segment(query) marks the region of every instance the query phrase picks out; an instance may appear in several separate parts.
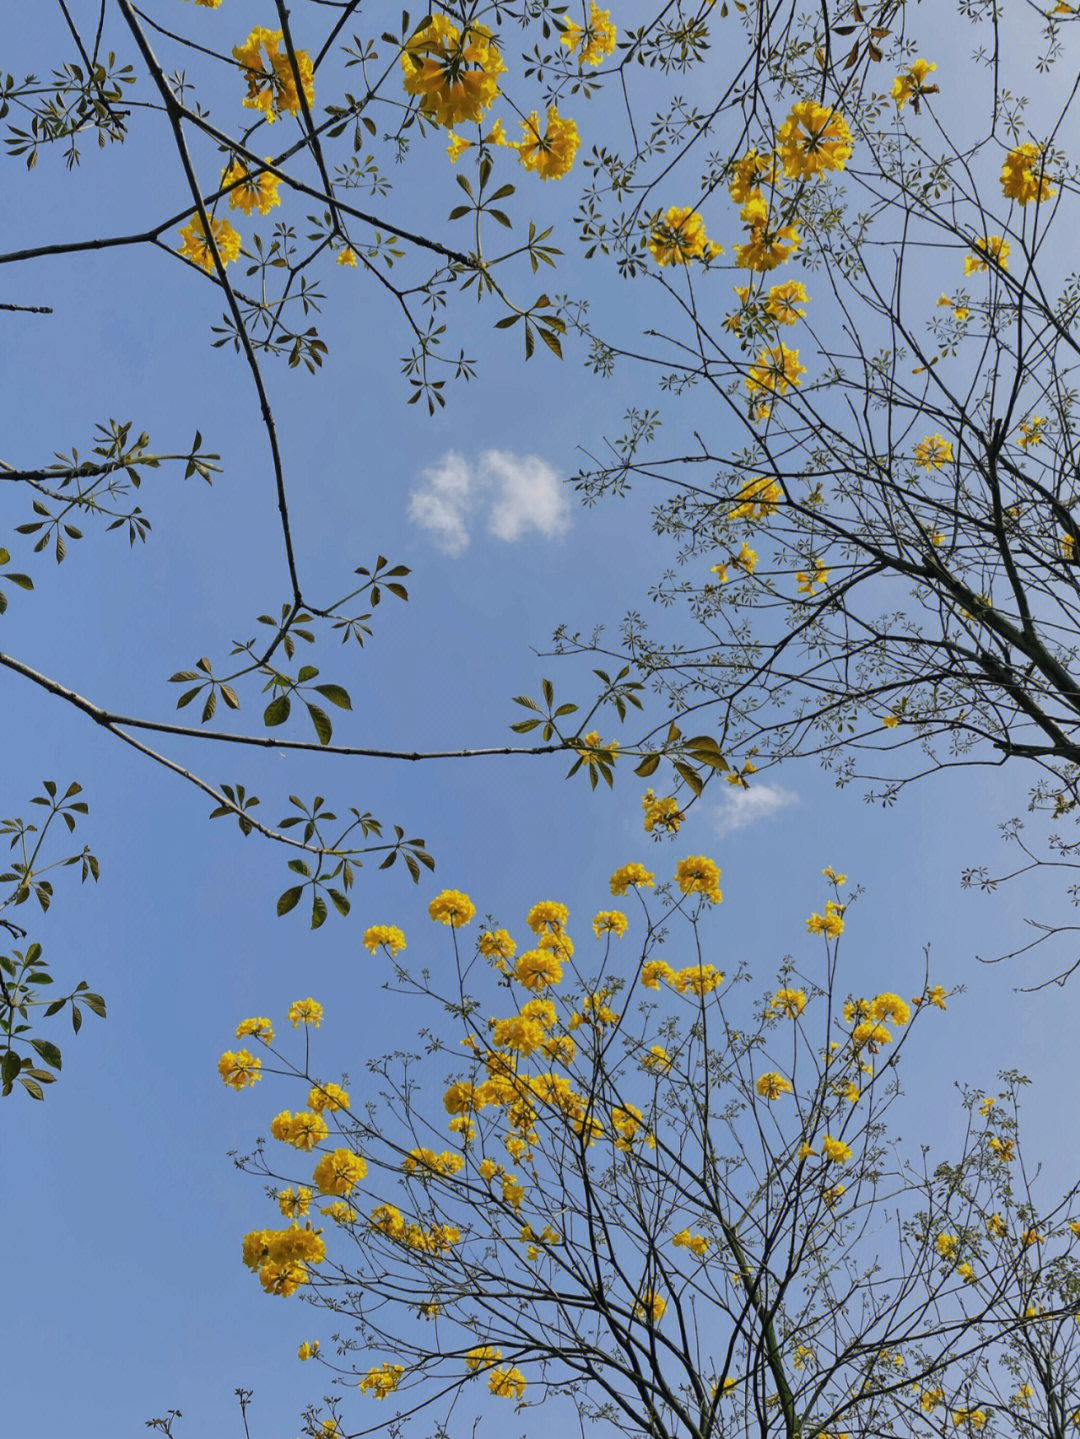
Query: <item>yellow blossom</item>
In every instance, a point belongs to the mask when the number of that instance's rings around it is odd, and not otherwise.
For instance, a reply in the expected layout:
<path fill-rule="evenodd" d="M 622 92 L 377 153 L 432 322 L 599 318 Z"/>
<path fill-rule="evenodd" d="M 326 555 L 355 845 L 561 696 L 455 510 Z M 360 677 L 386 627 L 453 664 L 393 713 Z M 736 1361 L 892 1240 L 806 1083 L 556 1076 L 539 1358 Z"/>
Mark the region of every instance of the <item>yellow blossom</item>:
<path fill-rule="evenodd" d="M 309 1091 L 308 1104 L 309 1109 L 318 1113 L 327 1110 L 348 1109 L 350 1102 L 349 1094 L 337 1085 L 332 1083 L 328 1083 L 324 1085 L 316 1085 Z"/>
<path fill-rule="evenodd" d="M 336 264 L 349 267 L 356 268 L 357 264 L 357 257 L 355 252 L 351 246 L 345 246 L 338 254 L 336 258 Z"/>
<path fill-rule="evenodd" d="M 538 174 L 545 180 L 561 178 L 570 171 L 581 140 L 575 122 L 558 114 L 557 106 L 548 108 L 546 130 L 541 136 L 539 118 L 535 110 L 521 123 L 525 138 L 515 146 L 524 167 Z"/>
<path fill-rule="evenodd" d="M 676 972 L 671 982 L 676 991 L 681 994 L 690 993 L 700 998 L 716 990 L 723 981 L 725 975 L 710 964 L 699 965 L 685 967 Z"/>
<path fill-rule="evenodd" d="M 803 282 L 791 280 L 771 287 L 766 302 L 766 312 L 777 324 L 792 325 L 805 315 L 805 310 L 798 307 L 800 302 L 805 303 L 810 300 Z"/>
<path fill-rule="evenodd" d="M 550 986 L 559 984 L 562 978 L 562 966 L 559 961 L 552 953 L 538 948 L 523 952 L 518 958 L 513 973 L 516 980 L 526 988 L 533 991 L 538 991 Z"/>
<path fill-rule="evenodd" d="M 770 1003 L 769 1012 L 776 1012 L 791 1018 L 798 1018 L 803 1012 L 806 1006 L 807 998 L 805 993 L 802 989 L 780 988 Z"/>
<path fill-rule="evenodd" d="M 1008 270 L 1008 257 L 1011 252 L 1011 246 L 999 234 L 973 239 L 972 246 L 974 253 L 965 257 L 964 270 L 966 275 L 988 270 L 990 258 L 994 260 L 998 268 Z M 959 316 L 959 309 L 954 311 Z"/>
<path fill-rule="evenodd" d="M 516 943 L 505 928 L 493 931 L 485 931 L 481 933 L 478 942 L 479 953 L 490 958 L 509 959 L 513 957 L 516 951 Z"/>
<path fill-rule="evenodd" d="M 221 181 L 222 187 L 233 185 L 227 196 L 230 207 L 238 209 L 249 216 L 254 208 L 264 217 L 273 208 L 281 204 L 278 192 L 281 181 L 267 169 L 255 175 L 250 174 L 243 163 L 233 157 L 222 172 Z"/>
<path fill-rule="evenodd" d="M 1050 199 L 1056 192 L 1056 188 L 1044 173 L 1045 155 L 1042 147 L 1029 141 L 1014 148 L 1007 156 L 1001 172 L 1001 182 L 1003 195 L 1025 206 L 1033 201 L 1040 203 Z"/>
<path fill-rule="evenodd" d="M 381 947 L 386 948 L 392 956 L 406 949 L 406 941 L 403 933 L 398 927 L 390 925 L 374 925 L 365 930 L 362 942 L 371 954 Z"/>
<path fill-rule="evenodd" d="M 600 938 L 604 933 L 611 933 L 620 938 L 628 930 L 628 921 L 626 916 L 618 911 L 603 911 L 595 914 L 592 924 L 596 937 Z"/>
<path fill-rule="evenodd" d="M 913 109 L 918 113 L 920 99 L 926 95 L 939 92 L 938 85 L 925 85 L 926 77 L 937 69 L 937 64 L 920 58 L 915 61 L 907 71 L 900 74 L 894 82 L 891 93 L 898 110 L 902 110 L 910 99 L 913 103 Z"/>
<path fill-rule="evenodd" d="M 636 1302 L 634 1308 L 634 1316 L 654 1324 L 659 1323 L 666 1311 L 668 1301 L 661 1295 L 657 1294 L 650 1290 L 646 1290 Z"/>
<path fill-rule="evenodd" d="M 646 791 L 642 801 L 642 806 L 645 812 L 644 825 L 646 832 L 651 832 L 658 827 L 672 833 L 677 833 L 685 817 L 675 796 L 657 798 L 651 788 Z"/>
<path fill-rule="evenodd" d="M 362 1393 L 370 1393 L 377 1399 L 382 1400 L 396 1390 L 405 1370 L 404 1365 L 387 1363 L 371 1368 L 363 1379 L 359 1381 L 358 1387 Z"/>
<path fill-rule="evenodd" d="M 675 206 L 654 220 L 648 242 L 649 252 L 661 267 L 678 264 L 687 265 L 694 259 L 709 259 L 721 253 L 723 248 L 709 241 L 701 214 L 691 208 Z"/>
<path fill-rule="evenodd" d="M 944 465 L 953 461 L 954 457 L 952 444 L 939 433 L 923 438 L 915 447 L 915 464 L 919 468 L 940 470 Z"/>
<path fill-rule="evenodd" d="M 263 1017 L 244 1019 L 237 1027 L 235 1036 L 239 1039 L 248 1036 L 253 1036 L 268 1045 L 272 1043 L 274 1038 L 274 1029 L 270 1019 Z"/>
<path fill-rule="evenodd" d="M 200 267 L 209 274 L 215 271 L 213 254 L 201 217 L 195 214 L 188 225 L 179 230 L 183 242 L 179 249 L 180 254 Z M 241 248 L 241 237 L 227 220 L 217 220 L 211 217 L 210 222 L 212 238 L 224 267 L 238 258 Z"/>
<path fill-rule="evenodd" d="M 848 1145 L 841 1140 L 825 1135 L 822 1140 L 822 1155 L 830 1162 L 844 1165 L 851 1156 L 853 1152 Z"/>
<path fill-rule="evenodd" d="M 219 1057 L 218 1070 L 224 1082 L 238 1091 L 246 1087 L 253 1086 L 261 1077 L 261 1059 L 252 1055 L 246 1048 L 236 1052 L 226 1051 Z"/>
<path fill-rule="evenodd" d="M 770 1101 L 777 1099 L 784 1094 L 793 1093 L 793 1087 L 789 1080 L 779 1073 L 773 1072 L 768 1072 L 761 1075 L 755 1085 L 758 1095 Z"/>
<path fill-rule="evenodd" d="M 328 1154 L 324 1154 L 317 1163 L 313 1175 L 314 1182 L 322 1194 L 333 1196 L 342 1196 L 350 1193 L 357 1183 L 366 1176 L 367 1166 L 364 1159 L 350 1150 L 339 1148 Z"/>
<path fill-rule="evenodd" d="M 300 77 L 304 98 L 310 108 L 314 101 L 313 63 L 309 54 L 301 49 L 295 51 L 296 73 L 289 54 L 280 51 L 284 33 L 257 27 L 251 31 L 243 46 L 233 47 L 233 56 L 245 73 L 249 91 L 242 105 L 261 111 L 272 124 L 282 113 L 299 114 L 302 107 L 296 83 L 296 74 Z"/>
<path fill-rule="evenodd" d="M 756 362 L 748 371 L 745 382 L 747 390 L 752 396 L 760 390 L 783 394 L 792 386 L 799 386 L 807 368 L 799 363 L 799 351 L 790 349 L 782 343 L 774 347 L 765 347 L 760 353 Z"/>
<path fill-rule="evenodd" d="M 843 170 L 854 149 L 851 133 L 845 120 L 837 111 L 812 100 L 798 102 L 776 134 L 777 148 L 787 178 L 802 179 L 822 176 L 831 170 Z"/>
<path fill-rule="evenodd" d="M 433 123 L 450 129 L 466 122 L 479 123 L 499 93 L 498 78 L 506 69 L 491 31 L 482 25 L 472 24 L 466 26 L 464 33 L 444 15 L 437 13 L 423 20 L 406 45 L 400 57 L 406 93 L 419 97 L 421 113 Z"/>
<path fill-rule="evenodd" d="M 491 1393 L 499 1397 L 515 1398 L 519 1399 L 523 1397 L 526 1387 L 526 1381 L 524 1375 L 517 1367 L 506 1369 L 493 1369 L 489 1377 L 488 1386 Z"/>
<path fill-rule="evenodd" d="M 620 896 L 626 893 L 628 887 L 642 888 L 654 886 L 654 875 L 638 863 L 630 863 L 616 870 L 610 880 L 611 893 L 616 896 Z"/>
<path fill-rule="evenodd" d="M 679 861 L 676 866 L 675 877 L 683 894 L 688 895 L 696 893 L 702 894 L 710 903 L 719 903 L 723 899 L 719 886 L 720 870 L 713 860 L 703 856 L 691 856 Z"/>
<path fill-rule="evenodd" d="M 301 1217 L 308 1213 L 313 1192 L 310 1188 L 299 1186 L 295 1192 L 290 1188 L 280 1191 L 277 1196 L 280 1211 L 284 1217 L 291 1218 Z"/>
<path fill-rule="evenodd" d="M 474 904 L 466 894 L 455 890 L 443 890 L 428 906 L 429 915 L 432 920 L 457 928 L 469 923 L 475 915 L 476 911 Z"/>
<path fill-rule="evenodd" d="M 595 3 L 591 3 L 588 23 L 584 29 L 573 20 L 566 20 L 560 43 L 572 53 L 581 47 L 578 56 L 579 65 L 599 66 L 603 62 L 604 57 L 613 53 L 617 42 L 616 26 L 610 22 L 610 10 L 600 10 Z"/>

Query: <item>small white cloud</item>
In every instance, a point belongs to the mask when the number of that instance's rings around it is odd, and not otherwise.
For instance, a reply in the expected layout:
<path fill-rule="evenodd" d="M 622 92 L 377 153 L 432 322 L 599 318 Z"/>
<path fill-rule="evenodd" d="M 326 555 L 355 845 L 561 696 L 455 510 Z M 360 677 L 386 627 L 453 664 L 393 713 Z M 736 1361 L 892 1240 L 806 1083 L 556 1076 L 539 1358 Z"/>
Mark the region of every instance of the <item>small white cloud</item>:
<path fill-rule="evenodd" d="M 534 455 L 518 456 L 506 451 L 488 450 L 480 458 L 480 480 L 492 489 L 496 496 L 488 517 L 488 530 L 498 538 L 510 542 L 518 540 L 529 530 L 536 530 L 550 539 L 569 529 L 569 504 L 564 488 L 556 471 L 542 459 Z"/>
<path fill-rule="evenodd" d="M 470 541 L 465 517 L 475 501 L 473 473 L 468 463 L 461 455 L 451 451 L 445 454 L 437 466 L 423 471 L 424 487 L 411 493 L 408 512 L 411 519 L 435 534 L 438 546 L 454 557 L 463 553 Z"/>
<path fill-rule="evenodd" d="M 724 836 L 733 833 L 757 821 L 771 817 L 782 809 L 799 802 L 799 796 L 793 791 L 765 783 L 751 784 L 749 789 L 733 786 L 726 789 L 720 802 L 713 811 L 712 819 L 717 835 Z"/>
<path fill-rule="evenodd" d="M 500 540 L 515 542 L 533 530 L 550 539 L 562 534 L 570 527 L 570 505 L 557 471 L 536 455 L 519 456 L 507 451 L 489 450 L 482 453 L 476 466 L 454 451 L 447 452 L 437 465 L 422 472 L 423 485 L 410 494 L 408 517 L 431 532 L 440 548 L 453 557 L 461 556 L 470 543 L 470 518 L 486 513 L 486 530 Z"/>

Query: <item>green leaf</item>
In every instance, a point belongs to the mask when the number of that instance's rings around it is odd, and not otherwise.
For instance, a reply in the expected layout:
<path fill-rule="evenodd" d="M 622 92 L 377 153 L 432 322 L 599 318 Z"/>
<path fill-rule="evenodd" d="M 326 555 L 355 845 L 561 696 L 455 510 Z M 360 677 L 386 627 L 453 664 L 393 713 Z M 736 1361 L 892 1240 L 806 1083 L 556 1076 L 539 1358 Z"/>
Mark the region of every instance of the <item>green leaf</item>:
<path fill-rule="evenodd" d="M 20 1081 L 30 1096 L 35 1099 L 39 1100 L 43 1100 L 44 1096 L 42 1088 L 35 1080 L 28 1078 L 21 1078 Z"/>
<path fill-rule="evenodd" d="M 339 890 L 331 888 L 329 894 L 332 901 L 339 914 L 346 917 L 350 911 L 351 904 L 347 897 Z"/>
<path fill-rule="evenodd" d="M 78 1033 L 82 1025 L 82 1012 L 78 1007 L 73 1004 L 71 1017 L 74 1032 Z"/>
<path fill-rule="evenodd" d="M 321 684 L 315 686 L 316 691 L 331 703 L 345 710 L 351 710 L 351 700 L 346 690 L 341 686 L 334 684 Z"/>
<path fill-rule="evenodd" d="M 701 794 L 703 787 L 703 782 L 695 770 L 688 765 L 680 761 L 676 761 L 674 766 L 679 775 L 693 792 L 697 795 Z"/>
<path fill-rule="evenodd" d="M 639 765 L 635 768 L 634 773 L 641 777 L 647 777 L 651 775 L 655 772 L 659 765 L 661 756 L 657 753 L 653 753 L 644 757 Z"/>
<path fill-rule="evenodd" d="M 102 996 L 96 993 L 86 992 L 82 996 L 83 1001 L 89 1009 L 100 1017 L 106 1018 L 106 1005 Z"/>
<path fill-rule="evenodd" d="M 282 694 L 269 704 L 264 713 L 264 722 L 266 726 L 271 727 L 284 723 L 288 718 L 291 711 L 291 702 L 288 694 Z"/>
<path fill-rule="evenodd" d="M 0 1080 L 6 1085 L 10 1084 L 19 1074 L 21 1067 L 21 1058 L 14 1050 L 9 1050 L 5 1053 L 0 1070 Z"/>
<path fill-rule="evenodd" d="M 295 886 L 285 891 L 278 899 L 276 907 L 277 916 L 281 916 L 291 911 L 299 903 L 303 890 L 303 886 Z"/>
<path fill-rule="evenodd" d="M 311 703 L 307 703 L 306 707 L 319 740 L 322 745 L 328 745 L 332 737 L 332 724 L 326 713 L 319 707 Z"/>
<path fill-rule="evenodd" d="M 34 1038 L 31 1042 L 32 1046 L 45 1062 L 53 1068 L 61 1070 L 62 1066 L 61 1051 L 53 1042 Z"/>
<path fill-rule="evenodd" d="M 313 930 L 319 928 L 326 920 L 328 911 L 326 903 L 321 895 L 316 895 L 313 901 L 311 920 L 311 927 Z"/>

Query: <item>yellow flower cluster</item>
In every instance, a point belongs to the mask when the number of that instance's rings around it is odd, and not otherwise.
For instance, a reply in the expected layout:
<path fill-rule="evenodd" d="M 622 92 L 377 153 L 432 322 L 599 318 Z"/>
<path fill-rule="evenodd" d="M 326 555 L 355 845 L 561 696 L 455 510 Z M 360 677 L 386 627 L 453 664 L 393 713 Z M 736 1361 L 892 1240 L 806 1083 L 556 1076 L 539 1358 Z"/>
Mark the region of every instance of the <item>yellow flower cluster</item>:
<path fill-rule="evenodd" d="M 730 513 L 729 519 L 755 521 L 769 518 L 783 501 L 783 492 L 778 482 L 764 475 L 747 481 L 738 492 L 737 503 Z"/>
<path fill-rule="evenodd" d="M 309 1090 L 308 1103 L 309 1109 L 317 1113 L 327 1110 L 349 1109 L 350 1095 L 338 1085 L 331 1083 L 316 1085 Z"/>
<path fill-rule="evenodd" d="M 723 253 L 722 246 L 708 239 L 702 217 L 695 209 L 677 206 L 669 208 L 662 217 L 658 216 L 653 222 L 648 243 L 649 251 L 660 267 L 678 264 L 687 265 L 694 259 L 708 260 Z"/>
<path fill-rule="evenodd" d="M 588 23 L 584 28 L 572 20 L 566 20 L 560 43 L 572 53 L 577 52 L 579 66 L 589 65 L 594 67 L 602 64 L 604 58 L 615 51 L 617 40 L 617 29 L 610 19 L 610 11 L 600 10 L 595 3 L 591 3 Z"/>
<path fill-rule="evenodd" d="M 658 798 L 650 787 L 642 798 L 642 806 L 645 812 L 644 823 L 645 832 L 651 833 L 658 827 L 672 834 L 677 833 L 685 817 L 675 796 L 670 796 Z"/>
<path fill-rule="evenodd" d="M 507 931 L 503 929 L 482 932 L 478 941 L 478 952 L 486 957 L 506 960 L 512 958 L 516 951 L 516 943 Z"/>
<path fill-rule="evenodd" d="M 288 1111 L 283 1111 L 272 1120 L 270 1128 L 273 1137 L 308 1153 L 328 1137 L 329 1130 L 326 1122 L 320 1114 L 302 1112 L 294 1115 Z"/>
<path fill-rule="evenodd" d="M 491 1371 L 488 1384 L 490 1392 L 498 1397 L 519 1398 L 523 1397 L 526 1387 L 526 1380 L 519 1368 L 513 1367 L 508 1369 L 495 1369 Z"/>
<path fill-rule="evenodd" d="M 301 1217 L 307 1214 L 313 1197 L 313 1191 L 307 1187 L 301 1186 L 294 1192 L 291 1187 L 279 1192 L 277 1196 L 280 1211 L 284 1217 L 291 1218 Z"/>
<path fill-rule="evenodd" d="M 242 102 L 245 107 L 260 110 L 269 122 L 273 122 L 283 113 L 298 115 L 302 107 L 292 63 L 288 54 L 281 52 L 283 32 L 257 27 L 252 30 L 244 44 L 233 49 L 233 56 L 244 70 L 249 92 Z M 303 95 L 309 106 L 314 102 L 313 64 L 310 55 L 298 49 L 295 53 L 296 68 L 303 88 Z"/>
<path fill-rule="evenodd" d="M 965 257 L 964 268 L 965 275 L 987 271 L 991 259 L 997 267 L 1002 270 L 1008 270 L 1008 258 L 1011 252 L 1011 245 L 999 234 L 981 237 L 977 237 L 971 242 L 974 253 Z"/>
<path fill-rule="evenodd" d="M 718 988 L 724 979 L 724 974 L 710 964 L 697 964 L 675 971 L 666 961 L 647 961 L 642 968 L 640 980 L 643 987 L 658 989 L 661 980 L 680 994 L 692 994 L 700 998 Z"/>
<path fill-rule="evenodd" d="M 768 1013 L 777 1013 L 793 1019 L 798 1018 L 805 1010 L 807 999 L 804 990 L 785 987 L 778 990 L 768 1007 Z"/>
<path fill-rule="evenodd" d="M 406 93 L 419 97 L 421 113 L 434 124 L 449 128 L 468 122 L 479 123 L 499 93 L 498 76 L 507 70 L 490 29 L 482 25 L 467 25 L 464 33 L 444 15 L 436 13 L 422 22 L 404 48 L 401 58 Z"/>
<path fill-rule="evenodd" d="M 760 1076 L 756 1084 L 757 1094 L 770 1102 L 779 1098 L 784 1094 L 793 1092 L 793 1087 L 789 1080 L 777 1072 L 768 1072 Z"/>
<path fill-rule="evenodd" d="M 683 894 L 701 893 L 710 903 L 719 903 L 723 899 L 719 886 L 720 870 L 713 860 L 702 856 L 692 856 L 679 861 L 676 866 L 675 877 Z"/>
<path fill-rule="evenodd" d="M 787 178 L 803 180 L 822 176 L 832 170 L 843 170 L 853 151 L 853 141 L 849 127 L 839 112 L 814 100 L 798 102 L 776 134 L 777 150 Z"/>
<path fill-rule="evenodd" d="M 377 1399 L 382 1400 L 395 1391 L 405 1371 L 405 1367 L 399 1364 L 386 1363 L 370 1369 L 365 1377 L 359 1381 L 358 1387 L 362 1393 L 370 1393 Z"/>
<path fill-rule="evenodd" d="M 699 1257 L 704 1257 L 710 1243 L 709 1238 L 705 1235 L 694 1233 L 687 1227 L 675 1234 L 671 1240 L 673 1247 L 686 1248 Z"/>
<path fill-rule="evenodd" d="M 636 1302 L 634 1308 L 634 1316 L 653 1324 L 659 1323 L 666 1312 L 667 1302 L 664 1297 L 650 1290 L 646 1290 Z"/>
<path fill-rule="evenodd" d="M 772 347 L 765 347 L 760 353 L 756 362 L 748 371 L 745 382 L 748 393 L 752 396 L 760 392 L 785 394 L 790 386 L 801 385 L 801 376 L 806 373 L 806 368 L 799 363 L 799 351 L 789 349 L 784 343 Z"/>
<path fill-rule="evenodd" d="M 362 1156 L 343 1148 L 339 1148 L 328 1154 L 324 1154 L 317 1163 L 312 1178 L 321 1193 L 329 1196 L 341 1196 L 349 1194 L 358 1182 L 367 1175 L 367 1165 Z"/>
<path fill-rule="evenodd" d="M 443 890 L 428 906 L 429 915 L 432 920 L 457 928 L 469 923 L 474 917 L 476 912 L 475 906 L 466 894 L 455 890 Z"/>
<path fill-rule="evenodd" d="M 238 1091 L 246 1087 L 253 1086 L 261 1077 L 261 1060 L 253 1055 L 245 1048 L 237 1052 L 227 1051 L 220 1056 L 218 1063 L 218 1070 L 224 1082 Z"/>
<path fill-rule="evenodd" d="M 624 895 L 629 887 L 640 888 L 650 888 L 654 886 L 654 875 L 639 863 L 631 863 L 618 868 L 610 878 L 610 885 L 611 893 L 616 896 Z"/>
<path fill-rule="evenodd" d="M 222 187 L 233 186 L 227 197 L 231 208 L 238 209 L 249 216 L 255 208 L 260 215 L 267 215 L 272 208 L 280 205 L 279 186 L 279 177 L 266 170 L 252 176 L 241 161 L 234 156 L 222 172 L 221 179 Z"/>
<path fill-rule="evenodd" d="M 235 1036 L 239 1039 L 251 1035 L 267 1045 L 272 1044 L 274 1037 L 274 1031 L 271 1019 L 264 1017 L 244 1019 L 237 1027 Z"/>
<path fill-rule="evenodd" d="M 913 102 L 913 109 L 918 113 L 920 100 L 926 95 L 939 93 L 939 88 L 936 84 L 926 85 L 927 76 L 937 70 L 937 64 L 921 58 L 914 61 L 908 70 L 900 74 L 894 82 L 891 93 L 899 112 L 904 109 L 909 100 Z"/>
<path fill-rule="evenodd" d="M 400 928 L 390 925 L 373 925 L 366 929 L 363 938 L 363 943 L 370 953 L 374 953 L 380 948 L 385 948 L 392 956 L 401 952 L 407 947 L 405 937 Z"/>
<path fill-rule="evenodd" d="M 423 1174 L 444 1177 L 460 1172 L 464 1165 L 464 1160 L 461 1155 L 446 1150 L 438 1154 L 426 1147 L 417 1147 L 410 1151 L 403 1161 L 402 1168 L 407 1175 Z"/>
<path fill-rule="evenodd" d="M 827 1135 L 822 1139 L 822 1153 L 827 1161 L 837 1164 L 844 1164 L 851 1158 L 852 1150 L 847 1144 L 840 1140 Z"/>
<path fill-rule="evenodd" d="M 1010 151 L 1004 162 L 1000 177 L 1003 195 L 1024 206 L 1032 202 L 1041 203 L 1051 198 L 1056 192 L 1056 188 L 1045 174 L 1045 151 L 1037 144 L 1029 142 L 1020 145 Z"/>
<path fill-rule="evenodd" d="M 820 933 L 829 938 L 836 938 L 844 931 L 843 915 L 845 906 L 835 901 L 826 901 L 825 914 L 813 913 L 806 922 L 808 932 L 812 934 Z"/>
<path fill-rule="evenodd" d="M 295 1224 L 284 1230 L 263 1230 L 250 1232 L 243 1240 L 242 1257 L 245 1265 L 259 1273 L 260 1281 L 267 1292 L 287 1297 L 308 1280 L 307 1266 L 321 1264 L 326 1258 L 326 1247 L 320 1233 L 312 1229 L 310 1223 L 303 1228 Z"/>
<path fill-rule="evenodd" d="M 521 123 L 524 137 L 515 147 L 525 168 L 539 175 L 545 180 L 561 178 L 569 172 L 580 144 L 580 137 L 576 123 L 571 119 L 560 116 L 556 106 L 548 108 L 546 128 L 541 135 L 538 113 L 534 111 Z"/>
<path fill-rule="evenodd" d="M 626 933 L 629 923 L 625 914 L 615 910 L 598 912 L 591 923 L 595 934 L 598 939 L 605 933 L 609 933 L 619 937 Z"/>
<path fill-rule="evenodd" d="M 294 1028 L 302 1023 L 318 1027 L 321 1023 L 323 1012 L 322 1005 L 310 997 L 295 1002 L 291 1005 L 287 1016 Z"/>
<path fill-rule="evenodd" d="M 788 261 L 802 242 L 795 224 L 779 222 L 762 193 L 756 190 L 740 210 L 740 217 L 749 232 L 745 242 L 734 247 L 735 258 L 740 267 L 760 273 L 769 271 Z"/>
<path fill-rule="evenodd" d="M 201 218 L 197 213 L 180 232 L 183 242 L 179 249 L 181 255 L 200 267 L 209 274 L 215 270 L 212 246 Z M 239 234 L 227 220 L 218 220 L 210 217 L 212 242 L 224 267 L 238 258 L 241 250 L 241 240 Z"/>

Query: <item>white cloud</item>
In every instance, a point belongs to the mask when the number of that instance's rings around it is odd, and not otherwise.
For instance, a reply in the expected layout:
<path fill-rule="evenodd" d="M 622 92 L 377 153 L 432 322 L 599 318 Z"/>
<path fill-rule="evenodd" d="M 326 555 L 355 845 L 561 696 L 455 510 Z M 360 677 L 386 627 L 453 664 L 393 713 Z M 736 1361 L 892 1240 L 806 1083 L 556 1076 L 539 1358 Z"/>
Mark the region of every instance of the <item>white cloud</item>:
<path fill-rule="evenodd" d="M 720 802 L 713 811 L 712 819 L 717 835 L 724 836 L 733 833 L 757 821 L 771 817 L 782 809 L 799 802 L 799 796 L 793 791 L 764 783 L 751 783 L 749 790 L 733 786 L 726 789 Z"/>
<path fill-rule="evenodd" d="M 408 517 L 432 533 L 438 546 L 453 557 L 460 556 L 470 543 L 470 520 L 486 515 L 486 530 L 498 539 L 513 543 L 532 531 L 552 539 L 568 530 L 570 505 L 557 471 L 536 455 L 519 456 L 507 451 L 490 450 L 483 452 L 474 466 L 454 451 L 447 452 L 435 467 L 424 470 L 422 486 L 410 494 Z"/>
<path fill-rule="evenodd" d="M 423 471 L 424 488 L 411 492 L 408 512 L 411 519 L 433 532 L 440 547 L 452 556 L 460 556 L 469 544 L 466 516 L 473 503 L 473 474 L 466 460 L 459 454 L 449 450 L 437 466 Z"/>

